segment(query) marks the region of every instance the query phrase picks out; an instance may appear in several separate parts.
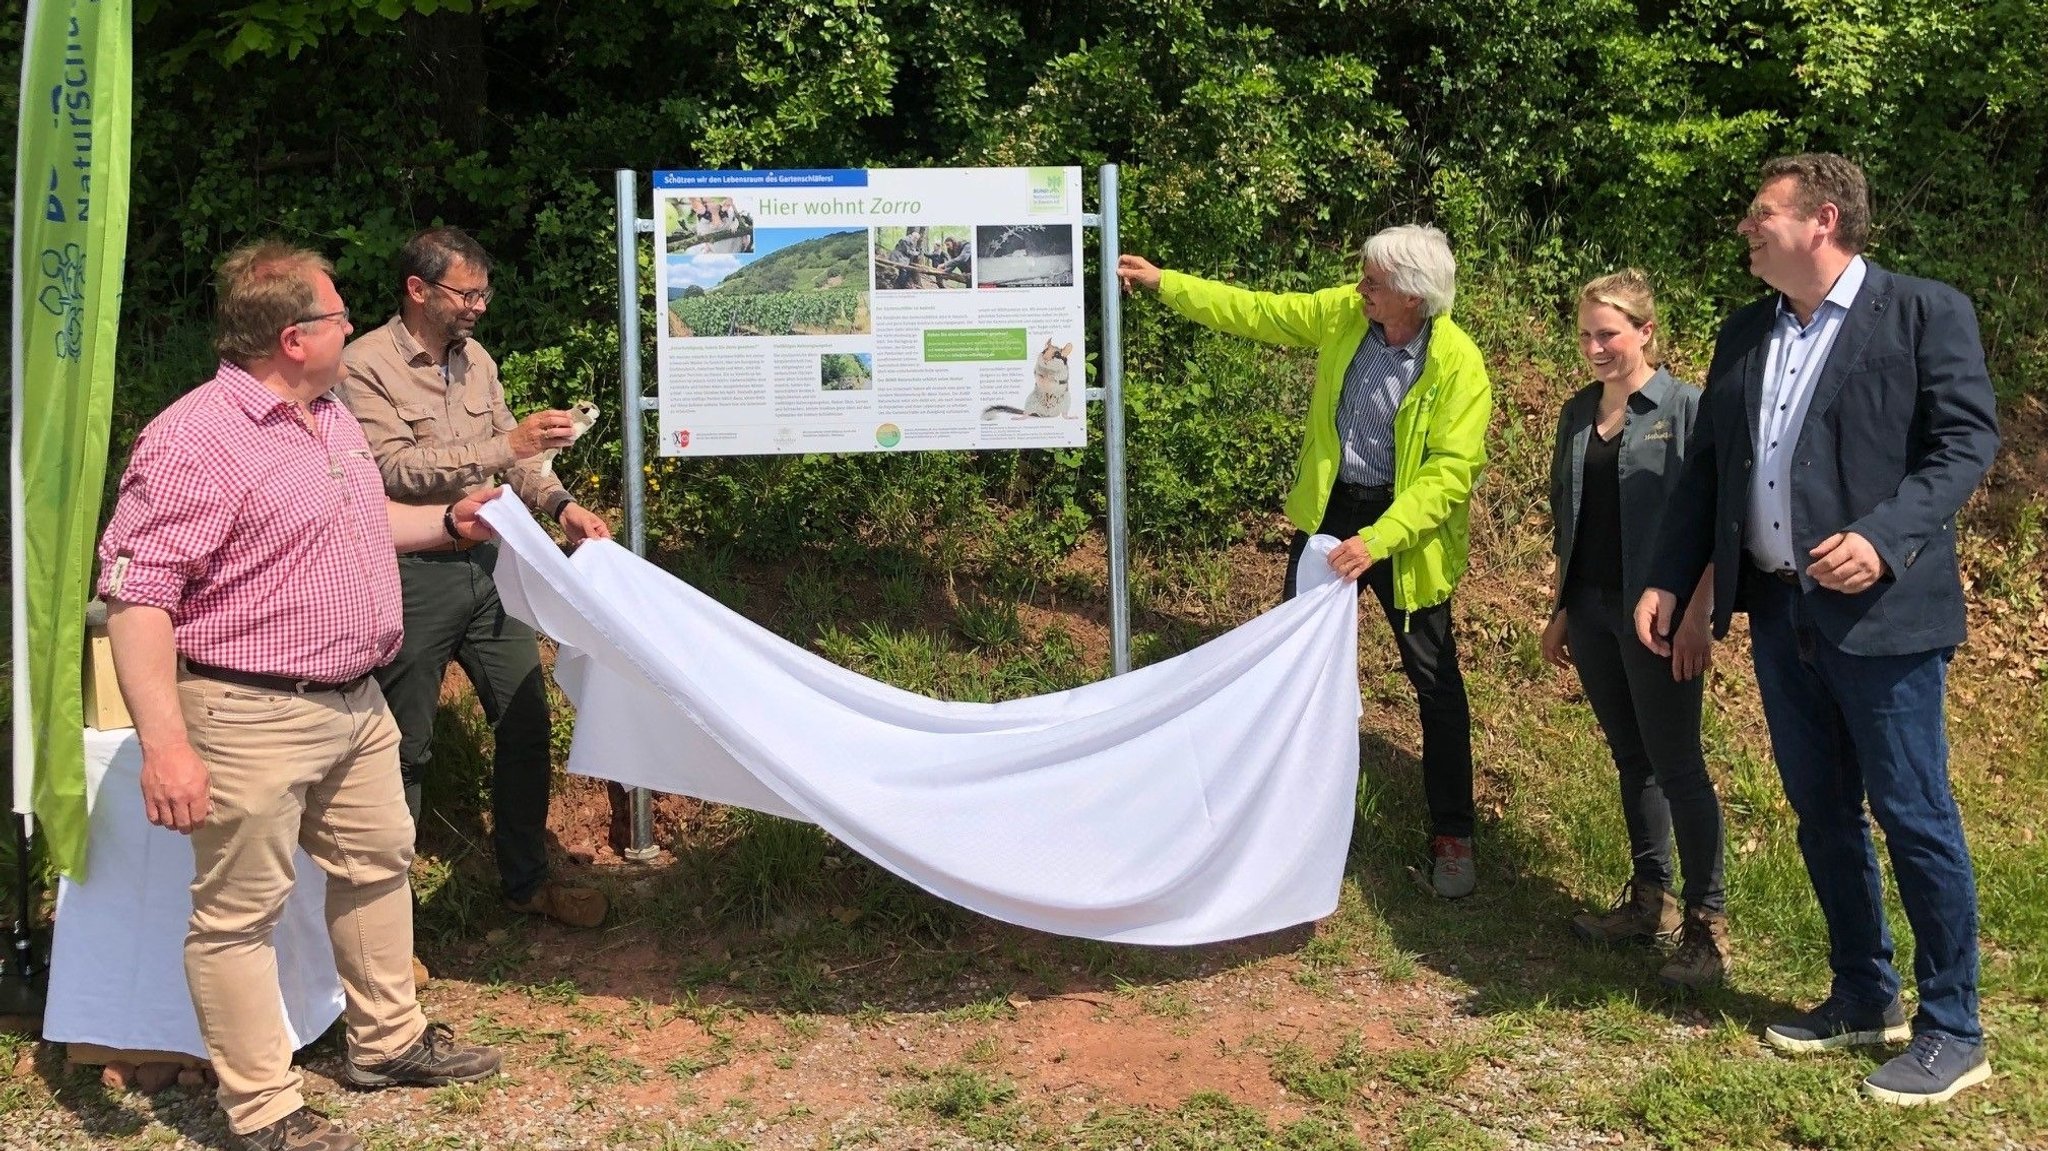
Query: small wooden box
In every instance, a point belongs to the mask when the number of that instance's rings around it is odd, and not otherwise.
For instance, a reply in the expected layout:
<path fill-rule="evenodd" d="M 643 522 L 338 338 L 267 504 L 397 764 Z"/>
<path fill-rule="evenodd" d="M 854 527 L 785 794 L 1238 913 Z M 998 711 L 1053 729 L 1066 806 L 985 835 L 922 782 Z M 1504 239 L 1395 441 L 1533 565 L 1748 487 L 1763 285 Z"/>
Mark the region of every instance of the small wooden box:
<path fill-rule="evenodd" d="M 109 639 L 104 624 L 89 625 L 86 631 L 86 647 L 83 671 L 83 701 L 84 719 L 87 726 L 104 731 L 126 729 L 134 726 L 120 691 Z"/>

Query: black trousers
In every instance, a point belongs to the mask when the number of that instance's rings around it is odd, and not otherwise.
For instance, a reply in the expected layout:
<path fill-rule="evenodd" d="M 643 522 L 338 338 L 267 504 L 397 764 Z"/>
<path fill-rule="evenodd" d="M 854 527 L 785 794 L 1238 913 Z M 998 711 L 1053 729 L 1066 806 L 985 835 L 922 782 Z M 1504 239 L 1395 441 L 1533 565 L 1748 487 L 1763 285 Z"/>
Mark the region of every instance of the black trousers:
<path fill-rule="evenodd" d="M 549 873 L 546 840 L 551 781 L 550 745 L 551 719 L 535 632 L 503 610 L 492 575 L 497 547 L 486 542 L 466 551 L 401 555 L 398 560 L 404 601 L 404 642 L 396 658 L 376 673 L 400 732 L 400 767 L 407 786 L 419 784 L 431 769 L 433 734 L 442 679 L 451 659 L 464 668 L 493 730 L 493 848 L 506 898 L 522 902 L 532 897 Z"/>
<path fill-rule="evenodd" d="M 1564 604 L 1572 661 L 1615 760 L 1637 883 L 1670 888 L 1673 876 L 1671 847 L 1674 834 L 1684 871 L 1683 902 L 1688 906 L 1724 911 L 1724 829 L 1718 798 L 1704 759 L 1700 735 L 1704 676 L 1681 682 L 1672 680 L 1670 658 L 1657 656 L 1638 641 L 1622 593 L 1567 580 Z"/>
<path fill-rule="evenodd" d="M 1404 672 L 1416 691 L 1422 731 L 1422 771 L 1432 836 L 1472 837 L 1475 824 L 1470 708 L 1456 649 L 1450 601 L 1409 612 L 1396 608 L 1393 598 L 1393 560 L 1376 561 L 1359 582 L 1374 593 L 1390 625 Z M 1348 539 L 1378 519 L 1388 508 L 1391 496 L 1383 492 L 1361 496 L 1341 487 L 1334 491 L 1318 533 Z M 1306 550 L 1309 534 L 1297 532 L 1292 542 L 1283 598 L 1290 599 L 1296 594 L 1295 567 Z"/>

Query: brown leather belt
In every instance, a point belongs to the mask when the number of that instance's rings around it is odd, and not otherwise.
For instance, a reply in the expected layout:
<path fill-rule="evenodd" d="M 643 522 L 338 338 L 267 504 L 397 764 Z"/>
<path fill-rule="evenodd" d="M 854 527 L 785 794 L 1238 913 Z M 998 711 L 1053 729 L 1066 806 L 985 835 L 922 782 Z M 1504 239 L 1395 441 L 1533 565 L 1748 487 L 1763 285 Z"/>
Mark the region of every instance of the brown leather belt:
<path fill-rule="evenodd" d="M 331 682 L 283 677 L 209 665 L 189 660 L 182 660 L 183 669 L 194 675 L 218 681 L 263 690 L 303 695 L 326 692 L 350 692 L 370 678 L 368 673 L 348 681 Z"/>
<path fill-rule="evenodd" d="M 1801 581 L 1797 572 L 1789 569 L 1765 569 L 1752 563 L 1753 570 L 1766 577 L 1795 588 L 1801 586 Z"/>
<path fill-rule="evenodd" d="M 475 548 L 479 541 L 468 540 L 463 539 L 439 543 L 399 554 L 407 555 L 443 554 L 464 552 Z"/>

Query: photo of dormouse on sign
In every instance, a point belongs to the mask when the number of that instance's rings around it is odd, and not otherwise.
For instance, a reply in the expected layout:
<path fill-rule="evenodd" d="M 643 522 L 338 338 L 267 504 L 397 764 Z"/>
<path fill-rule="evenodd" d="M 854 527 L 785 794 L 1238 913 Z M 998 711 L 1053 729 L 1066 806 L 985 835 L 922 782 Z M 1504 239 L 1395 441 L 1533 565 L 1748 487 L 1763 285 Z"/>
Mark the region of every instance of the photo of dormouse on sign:
<path fill-rule="evenodd" d="M 1022 418 L 1051 418 L 1068 416 L 1070 404 L 1070 358 L 1074 344 L 1056 346 L 1049 337 L 1032 366 L 1032 386 L 1021 407 L 1006 405 L 991 405 L 981 413 L 984 420 L 994 419 L 1005 414 Z"/>

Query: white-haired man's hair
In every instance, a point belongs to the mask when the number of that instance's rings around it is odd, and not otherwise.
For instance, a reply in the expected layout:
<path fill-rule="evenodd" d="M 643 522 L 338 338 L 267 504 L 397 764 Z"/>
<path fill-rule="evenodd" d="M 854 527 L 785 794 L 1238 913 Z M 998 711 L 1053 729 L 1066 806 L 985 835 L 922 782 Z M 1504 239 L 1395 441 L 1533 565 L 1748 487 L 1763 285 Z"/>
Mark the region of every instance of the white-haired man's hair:
<path fill-rule="evenodd" d="M 1449 312 L 1455 299 L 1456 261 L 1445 234 L 1435 227 L 1424 225 L 1402 225 L 1386 228 L 1365 242 L 1362 258 L 1366 265 L 1379 268 L 1387 274 L 1389 287 L 1397 293 L 1422 299 L 1425 316 L 1432 317 Z"/>

